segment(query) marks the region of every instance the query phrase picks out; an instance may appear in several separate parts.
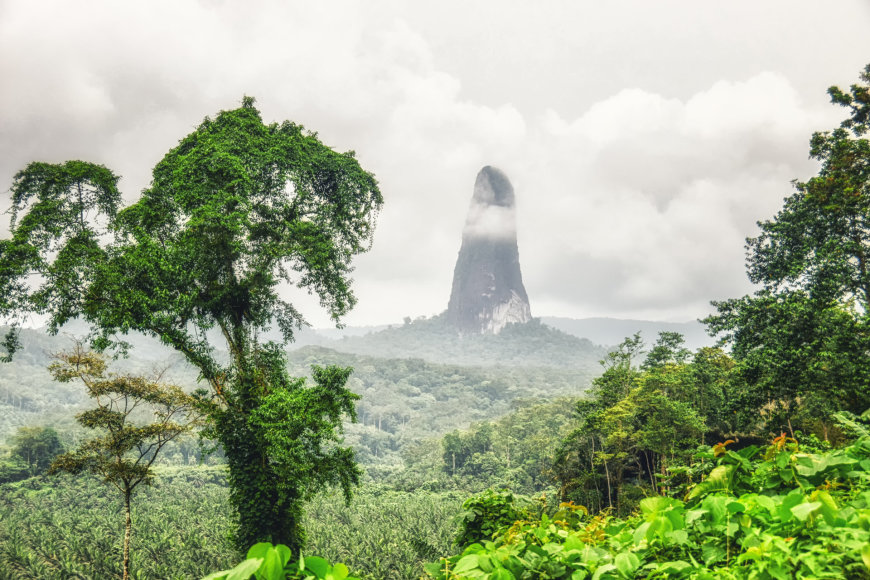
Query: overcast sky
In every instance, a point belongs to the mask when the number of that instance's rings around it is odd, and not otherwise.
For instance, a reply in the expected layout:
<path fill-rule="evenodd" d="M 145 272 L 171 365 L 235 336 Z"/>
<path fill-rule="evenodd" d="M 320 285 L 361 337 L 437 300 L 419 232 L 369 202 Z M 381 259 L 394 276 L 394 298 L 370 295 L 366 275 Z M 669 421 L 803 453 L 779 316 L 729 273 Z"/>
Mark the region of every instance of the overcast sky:
<path fill-rule="evenodd" d="M 601 1 L 334 1 L 106 0 L 0 0 L 0 205 L 7 206 L 12 175 L 30 161 L 86 160 L 101 163 L 123 176 L 121 187 L 130 202 L 148 185 L 152 166 L 207 115 L 238 106 L 243 95 L 253 95 L 267 122 L 290 119 L 318 133 L 324 142 L 339 150 L 354 149 L 363 166 L 377 176 L 386 201 L 371 252 L 358 259 L 354 277 L 359 304 L 345 321 L 352 325 L 388 323 L 444 311 L 476 174 L 483 165 L 496 165 L 509 176 L 516 192 L 520 258 L 533 316 L 606 317 L 683 321 L 706 315 L 710 302 L 751 292 L 744 270 L 744 237 L 756 234 L 756 221 L 774 216 L 795 179 L 806 180 L 817 168 L 806 156 L 811 132 L 835 127 L 844 114 L 828 102 L 827 86 L 852 84 L 870 57 L 870 2 L 864 0 Z M 326 324 L 314 301 L 298 297 L 313 324 Z"/>

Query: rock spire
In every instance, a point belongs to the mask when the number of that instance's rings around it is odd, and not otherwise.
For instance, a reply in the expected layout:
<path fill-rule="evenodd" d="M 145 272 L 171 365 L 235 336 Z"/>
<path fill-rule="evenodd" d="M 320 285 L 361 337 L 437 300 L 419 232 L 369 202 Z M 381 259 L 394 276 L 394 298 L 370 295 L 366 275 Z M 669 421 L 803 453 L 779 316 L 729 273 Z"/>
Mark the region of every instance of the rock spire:
<path fill-rule="evenodd" d="M 455 268 L 451 294 L 446 315 L 448 322 L 462 333 L 475 334 L 498 334 L 508 323 L 523 323 L 531 320 L 529 300 L 522 281 L 516 233 L 515 199 L 513 187 L 505 174 L 494 167 L 486 166 L 478 173 L 470 206 L 462 237 L 462 242 Z"/>

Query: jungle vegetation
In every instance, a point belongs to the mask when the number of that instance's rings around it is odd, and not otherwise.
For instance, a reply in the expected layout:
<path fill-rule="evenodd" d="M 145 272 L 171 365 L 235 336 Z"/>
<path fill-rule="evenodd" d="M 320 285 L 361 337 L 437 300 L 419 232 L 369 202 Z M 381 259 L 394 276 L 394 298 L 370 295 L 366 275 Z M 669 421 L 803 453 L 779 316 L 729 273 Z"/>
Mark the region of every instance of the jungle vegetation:
<path fill-rule="evenodd" d="M 74 312 L 93 324 L 95 348 L 117 343 L 119 331 L 147 330 L 171 346 L 187 345 L 212 393 L 200 393 L 197 401 L 213 422 L 204 435 L 222 445 L 225 466 L 160 466 L 154 488 L 142 489 L 142 540 L 131 548 L 131 569 L 143 577 L 222 578 L 420 578 L 455 579 L 794 578 L 870 578 L 870 381 L 868 357 L 870 278 L 865 260 L 870 246 L 870 65 L 850 90 L 829 89 L 833 103 L 849 111 L 840 128 L 812 136 L 809 153 L 822 164 L 818 176 L 796 184 L 781 211 L 747 242 L 748 275 L 760 288 L 752 295 L 719 302 L 706 323 L 721 345 L 689 350 L 678 332 L 662 332 L 649 343 L 638 333 L 600 354 L 601 370 L 588 387 L 545 397 L 545 384 L 582 364 L 540 366 L 533 372 L 445 364 L 397 356 L 380 360 L 360 346 L 356 355 L 309 347 L 290 359 L 293 375 L 312 363 L 311 379 L 290 379 L 287 354 L 276 345 L 248 340 L 266 320 L 259 301 L 241 327 L 227 326 L 237 294 L 262 285 L 243 260 L 235 271 L 212 269 L 235 283 L 190 297 L 168 282 L 170 272 L 194 289 L 203 280 L 176 269 L 178 257 L 200 266 L 191 236 L 214 234 L 196 219 L 201 191 L 186 198 L 174 177 L 199 174 L 197 142 L 217 136 L 214 150 L 242 128 L 261 132 L 252 103 L 204 125 L 155 169 L 155 189 L 130 209 L 112 213 L 111 177 L 93 165 L 52 168 L 64 177 L 82 170 L 101 200 L 92 202 L 120 225 L 117 245 L 102 250 L 83 220 L 71 213 L 60 229 L 44 230 L 38 215 L 75 201 L 76 186 L 16 189 L 44 192 L 0 248 L 6 313 L 41 309 L 54 315 L 55 329 Z M 34 476 L 0 486 L 0 578 L 44 578 L 116 574 L 120 546 L 87 537 L 102 511 L 123 509 L 93 480 Z M 305 251 L 328 257 L 329 244 L 307 230 L 314 217 L 292 233 L 315 245 L 299 247 L 303 282 L 327 291 L 327 306 L 338 316 L 352 303 L 340 261 L 333 279 Z M 180 311 L 162 309 L 133 292 L 131 312 L 112 302 L 111 281 L 121 263 L 150 289 L 165 292 L 163 303 L 191 306 L 184 324 L 200 324 L 200 335 L 172 325 Z M 486 410 L 424 437 L 419 402 L 429 396 L 431 408 L 478 405 Z M 353 162 L 304 141 L 372 188 L 355 191 L 371 202 L 359 214 L 369 219 L 380 203 L 374 184 Z M 419 340 L 428 326 L 438 333 L 438 319 L 415 321 L 371 340 L 385 344 Z M 346 246 L 341 259 L 363 250 L 370 228 L 347 233 L 323 217 Z M 281 247 L 267 245 L 285 233 L 267 227 L 235 250 L 263 241 L 278 261 Z M 19 274 L 45 265 L 45 285 L 32 292 Z M 224 360 L 206 343 L 213 328 L 228 335 Z M 245 503 L 239 495 L 253 481 L 275 495 Z M 546 342 L 557 335 L 529 326 L 508 331 Z M 363 428 L 341 441 L 339 428 L 358 413 Z M 227 534 L 259 518 L 266 532 Z M 17 438 L 3 461 L 24 466 Z M 196 300 L 222 288 L 221 306 Z M 131 258 L 156 255 L 153 272 Z M 241 203 L 228 188 L 214 202 Z M 92 295 L 108 301 L 106 313 L 93 308 Z M 175 210 L 191 212 L 184 224 L 170 220 Z M 359 495 L 348 503 L 347 489 L 363 481 Z M 338 483 L 332 495 L 314 493 L 328 483 Z M 10 355 L 19 344 L 14 332 L 6 343 Z M 367 472 L 355 464 L 351 440 Z M 300 321 L 288 305 L 285 322 Z M 302 480 L 294 465 L 316 475 Z M 50 264 L 43 250 L 59 249 Z M 364 437 L 383 433 L 376 446 Z M 235 525 L 226 506 L 237 509 Z"/>

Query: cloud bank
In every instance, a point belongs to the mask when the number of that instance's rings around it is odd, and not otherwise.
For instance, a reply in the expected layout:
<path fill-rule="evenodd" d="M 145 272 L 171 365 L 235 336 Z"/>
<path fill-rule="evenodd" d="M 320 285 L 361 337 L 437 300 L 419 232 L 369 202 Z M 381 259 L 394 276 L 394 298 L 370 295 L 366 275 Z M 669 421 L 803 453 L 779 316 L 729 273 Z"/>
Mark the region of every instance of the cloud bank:
<path fill-rule="evenodd" d="M 157 0 L 139 5 L 102 0 L 80 2 L 0 0 L 0 55 L 0 96 L 0 189 L 6 190 L 13 174 L 31 160 L 84 159 L 104 164 L 123 176 L 121 187 L 130 201 L 148 184 L 150 168 L 206 115 L 237 106 L 243 95 L 254 95 L 266 121 L 290 119 L 316 131 L 324 142 L 340 150 L 355 149 L 362 165 L 377 175 L 386 200 L 372 251 L 358 259 L 355 275 L 359 305 L 346 322 L 373 325 L 445 309 L 475 175 L 484 164 L 502 168 L 516 190 L 516 222 L 524 280 L 536 315 L 641 317 L 684 320 L 704 315 L 709 301 L 747 293 L 743 262 L 743 238 L 754 233 L 756 220 L 771 218 L 790 191 L 790 180 L 810 177 L 816 169 L 806 158 L 810 133 L 835 126 L 841 114 L 826 104 L 825 83 L 807 90 L 805 75 L 829 84 L 854 81 L 869 47 L 866 35 L 844 34 L 870 13 L 863 4 L 847 2 L 820 15 L 814 3 L 782 3 L 797 30 L 814 29 L 818 39 L 813 55 L 789 36 L 770 35 L 763 46 L 752 40 L 760 29 L 781 27 L 782 12 L 760 10 L 750 22 L 729 6 L 720 23 L 680 3 L 663 3 L 655 13 L 644 12 L 644 2 L 621 2 L 647 16 L 626 21 L 624 37 L 595 33 L 616 25 L 610 8 L 578 10 L 573 3 L 555 3 L 551 12 L 493 2 L 471 7 L 451 1 L 438 7 L 453 20 L 395 1 L 298 3 L 258 0 L 242 4 L 212 0 Z M 315 324 L 325 324 L 315 300 L 299 291 L 292 295 Z M 804 59 L 802 72 L 789 48 Z M 574 70 L 595 72 L 596 78 L 575 74 Z M 670 32 L 655 36 L 656 25 Z"/>

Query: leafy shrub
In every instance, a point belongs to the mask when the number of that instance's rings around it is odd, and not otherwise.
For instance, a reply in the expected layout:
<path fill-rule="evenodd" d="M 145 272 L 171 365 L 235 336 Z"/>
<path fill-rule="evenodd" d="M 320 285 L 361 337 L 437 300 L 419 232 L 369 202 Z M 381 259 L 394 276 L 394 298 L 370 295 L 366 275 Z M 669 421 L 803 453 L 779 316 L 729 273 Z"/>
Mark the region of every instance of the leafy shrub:
<path fill-rule="evenodd" d="M 349 575 L 347 567 L 340 563 L 332 565 L 322 558 L 300 556 L 299 561 L 293 561 L 291 549 L 281 544 L 274 546 L 270 543 L 257 543 L 248 550 L 246 559 L 232 569 L 214 573 L 207 576 L 202 580 L 248 580 L 253 578 L 260 580 L 359 580 Z"/>
<path fill-rule="evenodd" d="M 603 513 L 591 518 L 581 509 L 566 503 L 552 516 L 543 515 L 535 521 L 520 521 L 491 541 L 469 544 L 462 553 L 425 566 L 429 576 L 438 580 L 485 579 L 506 580 L 540 578 L 558 579 L 691 578 L 701 580 L 720 578 L 870 578 L 870 437 L 862 437 L 846 448 L 820 453 L 807 453 L 794 438 L 781 436 L 765 449 L 728 450 L 724 444 L 704 449 L 702 460 L 714 458 L 705 479 L 678 497 L 657 496 L 645 498 L 632 516 L 620 519 Z"/>
<path fill-rule="evenodd" d="M 465 546 L 473 543 L 492 539 L 495 534 L 511 526 L 519 520 L 530 519 L 531 515 L 528 510 L 517 507 L 515 497 L 510 492 L 501 492 L 490 489 L 465 501 L 462 506 L 465 511 L 461 517 L 460 526 L 455 542 L 458 546 Z"/>

